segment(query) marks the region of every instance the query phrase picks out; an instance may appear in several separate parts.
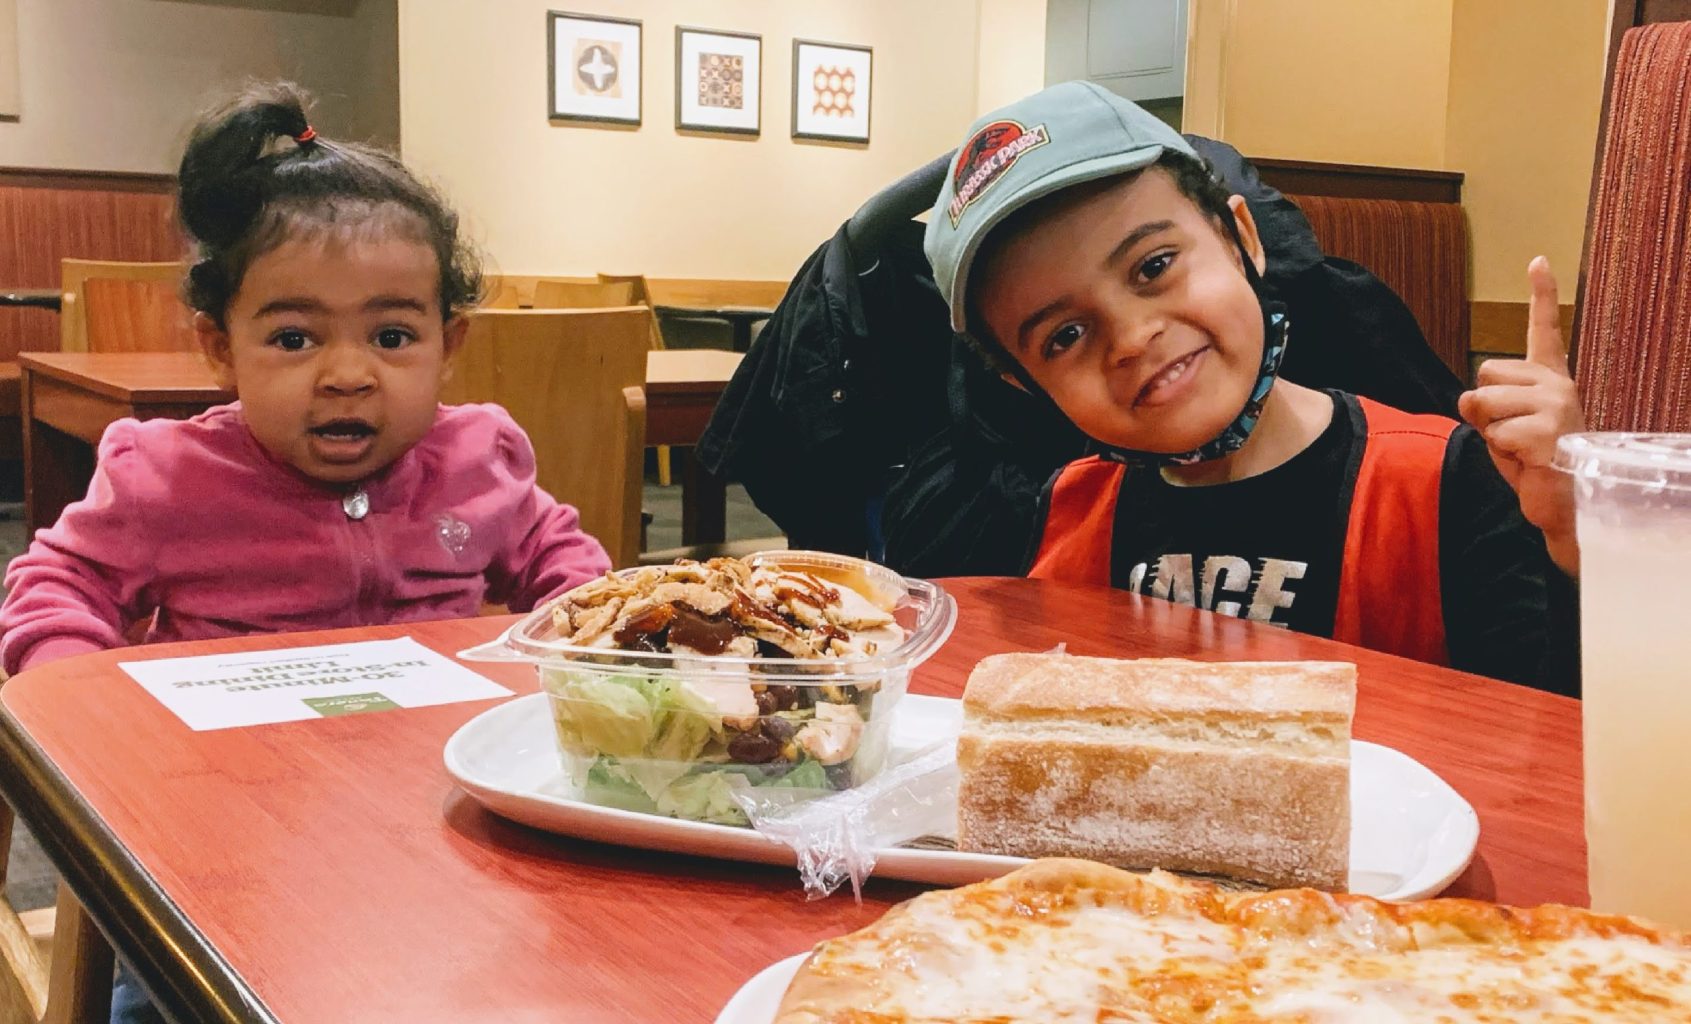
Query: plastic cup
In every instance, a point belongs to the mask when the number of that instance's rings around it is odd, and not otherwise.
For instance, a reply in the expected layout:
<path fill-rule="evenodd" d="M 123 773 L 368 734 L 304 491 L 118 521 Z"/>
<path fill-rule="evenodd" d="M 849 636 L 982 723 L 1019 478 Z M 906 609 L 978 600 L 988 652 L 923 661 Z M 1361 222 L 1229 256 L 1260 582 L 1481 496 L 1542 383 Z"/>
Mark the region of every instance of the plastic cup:
<path fill-rule="evenodd" d="M 1585 803 L 1591 902 L 1595 910 L 1639 916 L 1691 930 L 1691 648 L 1691 434 L 1592 433 L 1566 436 L 1559 442 L 1556 465 L 1574 476 L 1580 561 Z"/>

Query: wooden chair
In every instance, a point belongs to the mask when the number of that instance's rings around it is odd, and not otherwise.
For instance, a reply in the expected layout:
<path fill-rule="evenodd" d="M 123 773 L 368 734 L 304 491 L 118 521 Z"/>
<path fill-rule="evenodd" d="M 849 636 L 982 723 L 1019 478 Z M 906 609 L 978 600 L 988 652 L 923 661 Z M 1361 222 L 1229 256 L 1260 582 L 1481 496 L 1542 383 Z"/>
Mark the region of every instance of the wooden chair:
<path fill-rule="evenodd" d="M 87 351 L 113 353 L 195 351 L 198 345 L 192 325 L 192 312 L 181 299 L 176 281 L 103 278 L 90 277 L 83 284 L 83 309 Z"/>
<path fill-rule="evenodd" d="M 1618 0 L 1614 5 L 1609 63 L 1576 302 L 1574 336 L 1575 372 L 1592 430 L 1691 432 L 1691 345 L 1684 326 L 1691 321 L 1691 211 L 1684 200 L 1691 187 L 1691 148 L 1683 131 L 1669 128 L 1691 120 L 1691 20 L 1691 2 L 1680 0 Z"/>
<path fill-rule="evenodd" d="M 636 286 L 629 282 L 608 282 L 588 283 L 557 280 L 540 280 L 535 285 L 533 307 L 539 309 L 566 309 L 611 308 L 646 305 L 636 298 Z"/>
<path fill-rule="evenodd" d="M 104 1024 L 109 1018 L 113 978 L 113 953 L 67 886 L 60 882 L 56 908 L 19 914 L 8 900 L 0 900 L 0 1021 L 4 1024 Z M 9 855 L 14 818 L 10 808 L 0 802 L 0 889 L 4 882 Z"/>
<path fill-rule="evenodd" d="M 503 406 L 530 436 L 536 452 L 538 484 L 560 501 L 577 507 L 583 528 L 600 540 L 618 568 L 638 563 L 641 493 L 645 428 L 646 310 L 639 306 L 596 310 L 481 310 L 471 314 L 468 337 L 442 397 L 447 402 L 493 402 Z"/>
<path fill-rule="evenodd" d="M 61 350 L 69 352 L 91 350 L 88 339 L 88 304 L 87 283 L 91 280 L 127 282 L 146 282 L 152 285 L 131 291 L 123 286 L 96 287 L 96 292 L 116 303 L 119 310 L 128 310 L 133 302 L 136 309 L 149 309 L 154 312 L 167 307 L 166 292 L 173 296 L 188 267 L 184 262 L 117 262 L 65 258 L 60 261 L 63 298 L 61 310 Z M 108 313 L 104 316 L 118 318 L 102 320 L 102 329 L 123 330 L 123 318 L 135 315 L 129 312 Z M 129 347 L 101 350 L 118 351 L 171 350 Z M 163 341 L 156 329 L 147 332 L 149 341 Z"/>
<path fill-rule="evenodd" d="M 484 276 L 484 296 L 479 308 L 486 309 L 511 309 L 522 308 L 525 304 L 521 292 L 521 283 L 513 276 L 488 274 Z"/>
<path fill-rule="evenodd" d="M 648 310 L 649 340 L 651 350 L 662 350 L 666 347 L 657 316 L 649 283 L 644 275 L 619 275 L 600 273 L 596 276 L 601 284 L 630 286 L 632 303 L 644 306 Z M 659 485 L 667 487 L 672 484 L 672 464 L 670 446 L 663 445 L 657 447 L 656 460 Z M 537 284 L 537 299 L 540 292 Z"/>

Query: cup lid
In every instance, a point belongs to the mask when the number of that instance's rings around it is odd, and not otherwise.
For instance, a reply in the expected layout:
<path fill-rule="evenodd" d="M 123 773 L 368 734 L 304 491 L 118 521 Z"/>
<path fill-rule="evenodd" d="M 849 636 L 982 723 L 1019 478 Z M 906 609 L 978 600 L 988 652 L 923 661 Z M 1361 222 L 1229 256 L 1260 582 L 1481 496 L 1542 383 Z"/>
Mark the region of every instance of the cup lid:
<path fill-rule="evenodd" d="M 1553 466 L 1580 479 L 1596 482 L 1633 485 L 1654 490 L 1691 491 L 1691 434 L 1667 433 L 1598 432 L 1567 435 L 1559 439 Z"/>

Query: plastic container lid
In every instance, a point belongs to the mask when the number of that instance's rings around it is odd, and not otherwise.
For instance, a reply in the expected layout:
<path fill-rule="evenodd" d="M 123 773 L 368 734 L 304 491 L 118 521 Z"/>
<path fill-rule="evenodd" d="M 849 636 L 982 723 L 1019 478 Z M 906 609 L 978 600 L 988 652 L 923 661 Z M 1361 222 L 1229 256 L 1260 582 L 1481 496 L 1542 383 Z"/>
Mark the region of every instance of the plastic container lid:
<path fill-rule="evenodd" d="M 1626 485 L 1654 492 L 1669 491 L 1691 493 L 1691 434 L 1611 432 L 1569 434 L 1559 439 L 1553 465 L 1583 481 L 1608 485 Z"/>
<path fill-rule="evenodd" d="M 937 584 L 900 575 L 876 563 L 831 553 L 807 551 L 774 551 L 757 553 L 744 559 L 747 563 L 812 573 L 829 582 L 849 586 L 878 603 L 891 605 L 890 611 L 907 635 L 899 646 L 862 657 L 820 658 L 706 656 L 693 653 L 661 653 L 570 645 L 558 632 L 551 613 L 556 600 L 534 610 L 494 641 L 459 653 L 466 660 L 531 663 L 543 667 L 619 667 L 657 671 L 695 671 L 707 665 L 714 671 L 730 674 L 742 672 L 760 682 L 796 681 L 815 685 L 824 682 L 839 685 L 879 682 L 890 672 L 907 670 L 930 657 L 949 637 L 957 618 L 955 601 Z M 626 577 L 640 569 L 624 569 L 615 574 Z"/>

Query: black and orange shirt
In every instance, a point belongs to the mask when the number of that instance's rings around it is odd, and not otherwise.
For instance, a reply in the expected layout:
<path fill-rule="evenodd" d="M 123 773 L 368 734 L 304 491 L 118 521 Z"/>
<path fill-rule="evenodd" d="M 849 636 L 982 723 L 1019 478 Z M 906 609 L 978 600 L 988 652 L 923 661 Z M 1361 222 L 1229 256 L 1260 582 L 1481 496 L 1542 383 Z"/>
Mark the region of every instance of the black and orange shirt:
<path fill-rule="evenodd" d="M 1332 421 L 1317 439 L 1290 460 L 1258 476 L 1214 486 L 1177 486 L 1155 470 L 1087 460 L 1065 467 L 1048 487 L 1044 537 L 1030 562 L 1029 576 L 1097 582 L 1230 615 L 1498 677 L 1538 683 L 1544 676 L 1550 627 L 1550 564 L 1540 534 L 1521 517 L 1516 497 L 1499 475 L 1478 432 L 1440 417 L 1412 416 L 1339 392 L 1329 392 L 1335 405 Z"/>

